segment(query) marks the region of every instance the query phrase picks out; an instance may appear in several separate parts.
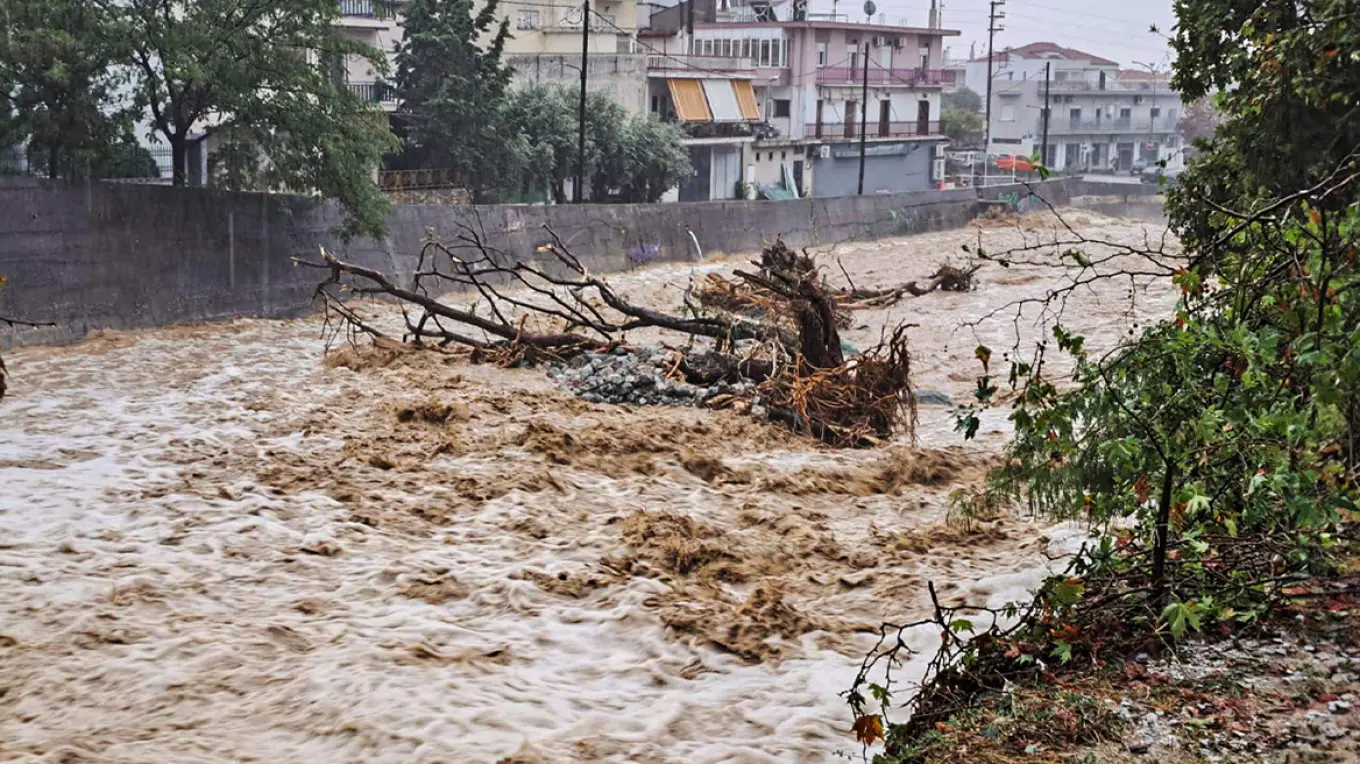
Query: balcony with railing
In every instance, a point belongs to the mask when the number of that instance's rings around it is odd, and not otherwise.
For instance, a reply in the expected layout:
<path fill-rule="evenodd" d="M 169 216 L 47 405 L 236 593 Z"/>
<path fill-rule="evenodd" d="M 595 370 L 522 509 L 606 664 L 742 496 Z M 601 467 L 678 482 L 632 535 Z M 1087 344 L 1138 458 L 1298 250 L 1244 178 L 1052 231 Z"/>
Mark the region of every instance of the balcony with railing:
<path fill-rule="evenodd" d="M 940 121 L 882 122 L 869 121 L 867 139 L 883 139 L 936 136 L 941 134 Z M 852 139 L 860 137 L 859 125 L 855 122 L 823 123 L 812 125 L 812 137 L 823 140 Z"/>
<path fill-rule="evenodd" d="M 1168 81 L 1134 80 L 1119 80 L 1107 77 L 1104 83 L 1084 79 L 1054 80 L 1048 86 L 1051 93 L 1103 93 L 1120 94 L 1137 93 L 1141 94 L 1161 92 L 1167 94 L 1173 93 Z"/>
<path fill-rule="evenodd" d="M 381 104 L 385 106 L 395 106 L 397 100 L 395 90 L 391 85 L 381 82 L 346 82 L 346 88 L 363 100 L 372 103 Z"/>
<path fill-rule="evenodd" d="M 646 61 L 649 75 L 663 77 L 687 74 L 694 76 L 706 73 L 741 75 L 751 78 L 756 72 L 756 63 L 750 59 L 733 57 L 672 54 L 668 55 L 648 55 Z"/>
<path fill-rule="evenodd" d="M 1119 133 L 1136 134 L 1159 133 L 1175 133 L 1178 128 L 1178 121 L 1170 118 L 1142 119 L 1120 118 L 1096 120 L 1060 119 L 1055 116 L 1049 127 L 1050 135 L 1065 135 L 1099 133 Z"/>
<path fill-rule="evenodd" d="M 396 13 L 394 0 L 338 0 L 341 16 L 347 18 L 384 20 L 392 18 Z"/>
<path fill-rule="evenodd" d="M 940 87 L 953 84 L 958 73 L 954 70 L 943 70 L 912 68 L 896 68 L 888 69 L 871 63 L 868 74 L 868 83 L 873 86 Z M 865 74 L 862 67 L 824 67 L 817 70 L 817 85 L 862 85 Z"/>

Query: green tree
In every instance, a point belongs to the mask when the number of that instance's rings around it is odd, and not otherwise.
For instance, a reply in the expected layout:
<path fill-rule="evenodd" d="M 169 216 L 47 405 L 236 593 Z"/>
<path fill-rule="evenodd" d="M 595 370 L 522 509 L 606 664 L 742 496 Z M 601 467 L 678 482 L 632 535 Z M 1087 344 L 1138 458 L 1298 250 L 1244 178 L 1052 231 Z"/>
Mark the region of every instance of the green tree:
<path fill-rule="evenodd" d="M 517 185 L 506 170 L 514 170 L 514 146 L 501 119 L 512 72 L 500 60 L 508 32 L 508 20 L 496 21 L 498 2 L 491 0 L 478 10 L 472 0 L 409 0 L 404 9 L 404 38 L 396 51 L 395 87 L 399 104 L 397 117 L 405 145 L 399 161 L 403 167 L 450 169 L 480 198 L 490 190 Z"/>
<path fill-rule="evenodd" d="M 381 237 L 385 231 L 387 202 L 370 178 L 384 154 L 397 148 L 379 107 L 358 97 L 345 86 L 340 68 L 346 60 L 360 59 L 379 72 L 386 70 L 386 58 L 380 50 L 348 38 L 337 26 L 339 6 L 332 0 L 92 0 L 116 16 L 126 45 L 139 104 L 148 112 L 153 128 L 171 148 L 174 184 L 187 182 L 187 154 L 191 133 L 211 123 L 222 140 L 223 184 L 230 188 L 261 188 L 313 192 L 337 199 L 349 216 L 346 233 Z"/>
<path fill-rule="evenodd" d="M 1349 0 L 1244 4 L 1229 0 L 1178 0 L 1176 85 L 1188 100 L 1213 96 L 1224 120 L 1168 199 L 1172 225 L 1187 249 L 1184 259 L 1146 250 L 1127 251 L 1125 260 L 1088 254 L 1080 241 L 1063 252 L 1074 290 L 1099 279 L 1170 278 L 1182 292 L 1175 316 L 1158 322 L 1108 353 L 1095 356 L 1059 322 L 1052 327 L 1052 342 L 1013 356 L 1009 377 L 1017 392 L 1011 416 L 1017 433 L 995 485 L 1057 516 L 1081 516 L 1101 523 L 1134 517 L 1132 546 L 1150 550 L 1144 583 L 1129 596 L 1152 595 L 1157 604 L 1198 602 L 1195 621 L 1249 617 L 1277 594 L 1282 582 L 1306 575 L 1326 559 L 1327 525 L 1355 504 L 1360 458 L 1360 270 L 1355 253 L 1360 242 L 1360 132 L 1350 100 L 1360 86 L 1360 36 Z M 1054 375 L 1055 353 L 1066 356 L 1075 369 L 1070 383 Z M 991 402 L 997 390 L 990 376 L 981 378 L 978 399 Z M 1276 556 L 1257 559 L 1242 551 L 1267 548 Z M 960 423 L 970 433 L 978 422 L 971 414 Z"/>
<path fill-rule="evenodd" d="M 973 90 L 964 87 L 952 92 L 947 92 L 942 95 L 942 110 L 955 109 L 968 112 L 979 113 L 983 111 L 982 97 Z"/>
<path fill-rule="evenodd" d="M 657 203 L 665 193 L 693 175 L 693 171 L 688 150 L 683 143 L 684 133 L 678 125 L 663 123 L 651 114 L 632 116 L 626 131 L 624 150 L 629 160 L 624 176 L 619 181 L 622 202 Z"/>
<path fill-rule="evenodd" d="M 59 177 L 63 167 L 90 162 L 92 154 L 115 139 L 128 124 L 129 114 L 114 107 L 114 91 L 119 82 L 116 64 L 120 43 L 105 9 L 84 0 L 0 0 L 8 23 L 0 47 L 0 91 L 8 100 L 8 119 L 4 130 L 6 142 L 26 142 L 41 159 L 49 177 Z"/>
<path fill-rule="evenodd" d="M 665 124 L 649 115 L 631 116 L 606 92 L 590 91 L 587 96 L 585 173 L 589 181 L 591 201 L 655 202 L 692 173 L 687 149 L 683 145 L 684 134 L 677 126 Z M 507 166 L 520 168 L 517 173 L 511 173 L 511 194 L 547 190 L 558 204 L 568 201 L 565 190 L 577 169 L 579 89 L 556 84 L 528 86 L 511 92 L 499 119 L 507 134 Z"/>
<path fill-rule="evenodd" d="M 574 158 L 577 150 L 578 126 L 575 91 L 560 85 L 533 85 L 511 91 L 500 117 L 500 123 L 514 128 L 515 135 L 510 152 L 518 172 L 519 184 L 511 187 L 523 194 L 538 191 L 547 192 L 556 203 L 568 202 L 566 191 L 567 183 L 574 175 Z"/>
<path fill-rule="evenodd" d="M 943 110 L 941 117 L 941 124 L 943 133 L 956 143 L 964 143 L 972 137 L 978 135 L 983 129 L 983 117 L 978 113 L 955 108 Z"/>

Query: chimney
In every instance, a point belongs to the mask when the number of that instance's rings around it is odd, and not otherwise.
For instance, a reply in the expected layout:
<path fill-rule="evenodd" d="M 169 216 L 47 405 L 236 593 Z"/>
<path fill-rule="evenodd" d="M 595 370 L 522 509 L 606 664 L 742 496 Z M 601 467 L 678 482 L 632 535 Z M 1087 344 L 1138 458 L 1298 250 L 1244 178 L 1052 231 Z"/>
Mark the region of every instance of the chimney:
<path fill-rule="evenodd" d="M 937 0 L 931 0 L 931 5 L 928 20 L 928 28 L 933 29 L 939 29 L 939 12 L 937 6 Z"/>

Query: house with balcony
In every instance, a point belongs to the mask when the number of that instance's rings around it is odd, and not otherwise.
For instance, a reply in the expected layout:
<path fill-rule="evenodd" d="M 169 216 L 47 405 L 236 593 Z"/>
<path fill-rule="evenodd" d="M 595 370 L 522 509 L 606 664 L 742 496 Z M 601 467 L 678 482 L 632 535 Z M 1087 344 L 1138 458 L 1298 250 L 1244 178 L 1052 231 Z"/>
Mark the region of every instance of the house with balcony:
<path fill-rule="evenodd" d="M 1046 164 L 1057 172 L 1129 172 L 1164 160 L 1172 170 L 1184 167 L 1183 146 L 1178 123 L 1184 107 L 1165 74 L 1121 68 L 1116 62 L 1050 43 L 1036 43 L 998 53 L 993 62 L 993 92 L 990 152 L 1030 156 L 1042 150 L 1046 95 L 1049 106 Z M 969 62 L 969 80 L 973 81 L 977 69 L 984 84 L 986 60 Z"/>
<path fill-rule="evenodd" d="M 649 51 L 649 79 L 654 71 L 684 69 L 700 77 L 707 70 L 737 69 L 749 79 L 760 116 L 751 127 L 753 139 L 744 146 L 742 175 L 746 186 L 753 189 L 776 188 L 803 196 L 831 197 L 857 194 L 861 135 L 865 138 L 865 193 L 891 192 L 934 188 L 943 178 L 942 146 L 946 140 L 939 128 L 941 91 L 955 76 L 943 68 L 943 40 L 958 31 L 884 23 L 853 23 L 836 18 L 814 19 L 803 4 L 779 5 L 753 0 L 684 0 L 676 6 L 652 13 L 649 29 L 638 37 Z M 664 99 L 655 97 L 649 105 L 652 111 L 666 117 Z"/>
<path fill-rule="evenodd" d="M 583 6 L 581 2 L 538 0 L 502 0 L 498 13 L 509 22 L 510 36 L 504 48 L 503 61 L 512 69 L 516 83 L 579 83 L 583 32 Z M 607 91 L 631 113 L 642 113 L 645 103 L 646 81 L 644 57 L 635 52 L 637 0 L 593 0 L 588 41 L 587 72 L 592 89 Z M 404 0 L 337 0 L 341 12 L 338 24 L 349 38 L 377 47 L 387 54 L 390 67 L 395 69 L 395 50 L 403 35 L 401 13 Z M 397 106 L 394 89 L 381 78 L 366 60 L 350 56 L 343 68 L 348 87 L 355 93 L 382 106 L 391 113 Z"/>
<path fill-rule="evenodd" d="M 749 179 L 746 172 L 748 149 L 755 141 L 762 124 L 762 113 L 752 85 L 756 72 L 750 60 L 727 56 L 656 55 L 647 58 L 648 103 L 650 112 L 662 120 L 679 124 L 687 136 L 685 140 L 695 175 L 677 189 L 678 201 L 706 201 L 738 198 Z"/>
<path fill-rule="evenodd" d="M 396 46 L 402 38 L 402 29 L 399 16 L 401 0 L 337 0 L 340 8 L 338 25 L 345 35 L 351 39 L 376 47 L 387 54 L 389 62 L 392 61 Z M 394 91 L 373 68 L 370 62 L 358 56 L 348 56 L 344 62 L 343 69 L 346 85 L 350 90 L 366 100 L 380 104 L 388 112 L 395 111 L 397 104 Z"/>

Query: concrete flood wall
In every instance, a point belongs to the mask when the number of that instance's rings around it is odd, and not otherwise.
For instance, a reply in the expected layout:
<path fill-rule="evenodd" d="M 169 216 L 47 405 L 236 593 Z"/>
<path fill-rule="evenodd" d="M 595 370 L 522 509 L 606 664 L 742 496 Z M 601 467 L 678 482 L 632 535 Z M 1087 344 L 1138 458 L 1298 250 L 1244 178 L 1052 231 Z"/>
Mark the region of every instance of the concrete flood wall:
<path fill-rule="evenodd" d="M 71 342 L 99 329 L 126 329 L 248 316 L 289 317 L 309 311 L 321 271 L 294 265 L 293 257 L 316 260 L 323 245 L 348 259 L 408 280 L 427 235 L 447 242 L 474 235 L 506 257 L 548 259 L 536 250 L 555 234 L 595 273 L 617 272 L 652 262 L 694 259 L 696 240 L 705 255 L 750 252 L 778 236 L 795 246 L 815 246 L 961 227 L 979 213 L 979 192 L 969 189 L 784 201 L 746 201 L 640 205 L 500 206 L 403 205 L 394 208 L 387 240 L 341 243 L 332 233 L 342 220 L 337 207 L 301 197 L 106 183 L 75 184 L 9 180 L 0 186 L 0 272 L 9 282 L 0 293 L 0 314 L 55 325 L 37 328 L 0 326 L 0 346 Z M 1037 208 L 1032 192 L 1057 205 L 1069 203 L 1072 191 L 1064 180 L 1040 184 L 986 189 L 982 197 Z"/>

